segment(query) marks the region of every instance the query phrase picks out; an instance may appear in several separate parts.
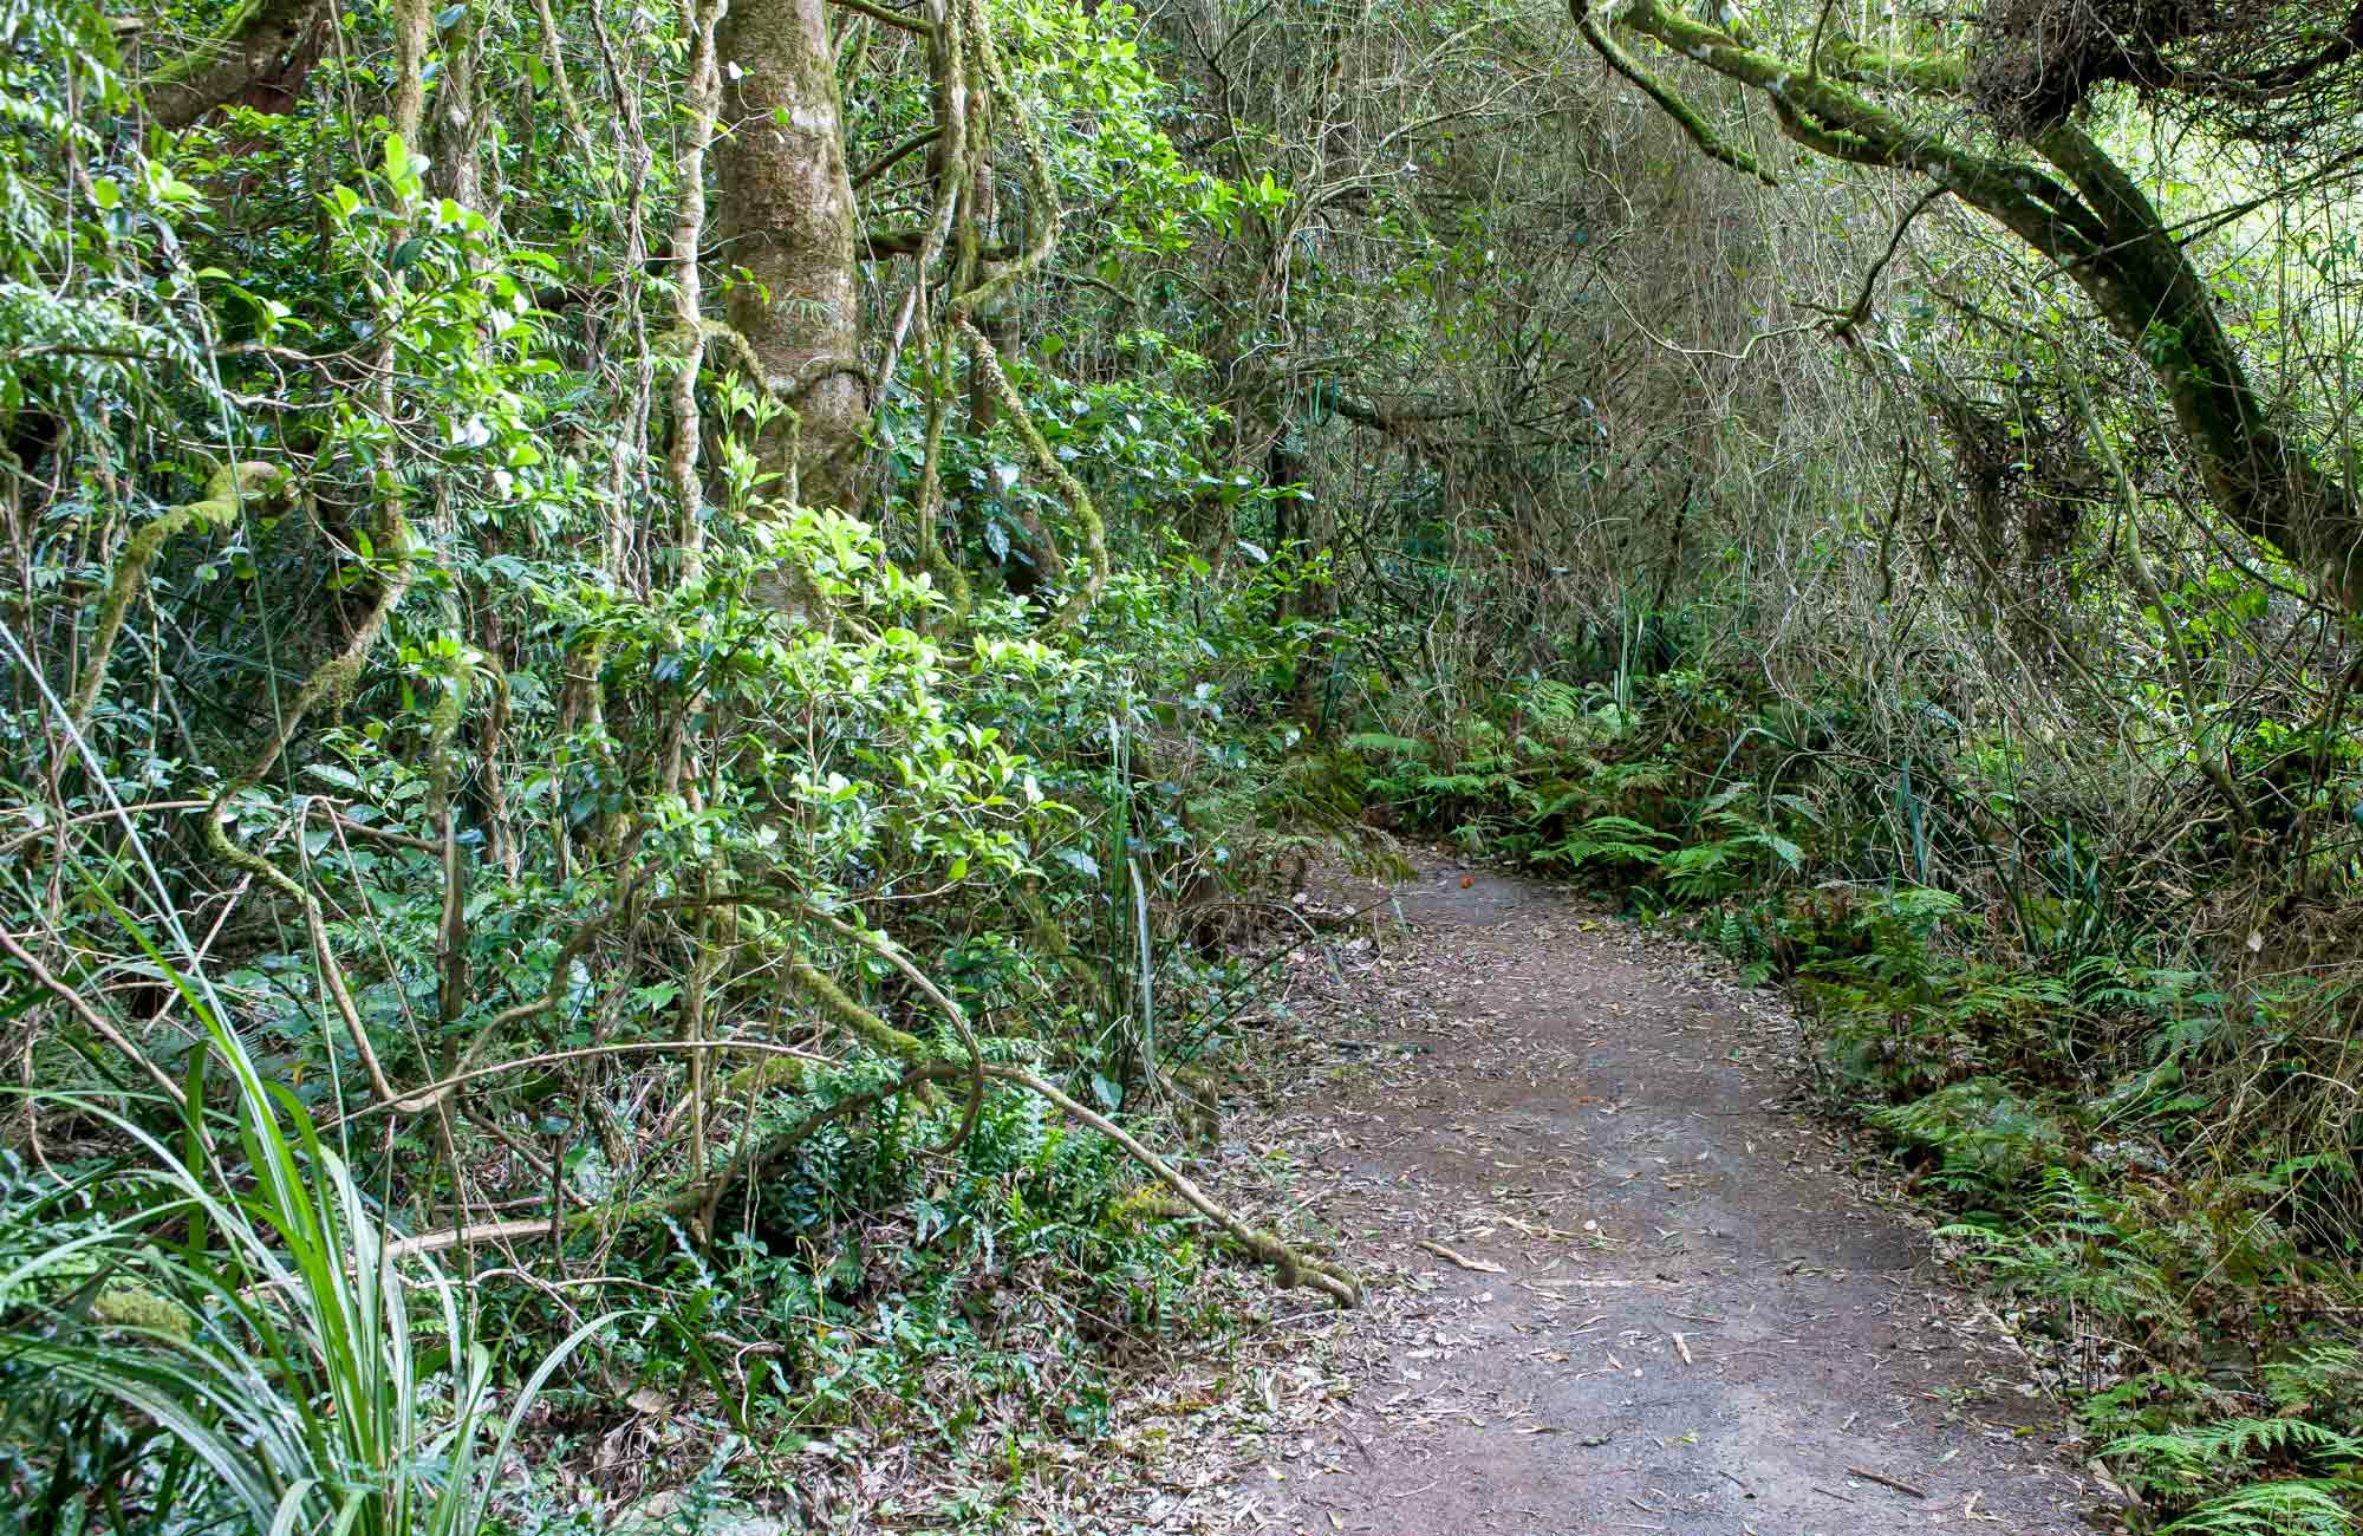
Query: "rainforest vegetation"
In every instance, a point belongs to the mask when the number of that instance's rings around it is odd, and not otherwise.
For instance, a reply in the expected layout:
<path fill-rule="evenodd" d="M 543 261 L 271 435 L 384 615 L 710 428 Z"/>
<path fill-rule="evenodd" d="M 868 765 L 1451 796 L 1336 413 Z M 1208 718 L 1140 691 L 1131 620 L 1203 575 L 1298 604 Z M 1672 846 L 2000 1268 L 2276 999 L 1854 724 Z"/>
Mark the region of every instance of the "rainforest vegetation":
<path fill-rule="evenodd" d="M 2363 6 L 2297 0 L 0 0 L 0 1528 L 28 1532 L 643 1530 L 736 1508 L 820 1530 L 862 1498 L 835 1447 L 890 1442 L 962 1492 L 887 1516 L 953 1530 L 1006 1525 L 1034 1468 L 1102 1433 L 1129 1339 L 1196 1349 L 1250 1305 L 1351 1305 L 1360 1287 L 1294 1213 L 1208 1181 L 1199 1160 L 1309 863 L 1385 868 L 1423 839 L 1572 882 L 1699 939 L 1803 1010 L 1819 1096 L 1913 1180 L 1965 1270 L 2063 1362 L 2138 1530 L 2352 1532 L 2363 1517 L 2363 419 Z"/>

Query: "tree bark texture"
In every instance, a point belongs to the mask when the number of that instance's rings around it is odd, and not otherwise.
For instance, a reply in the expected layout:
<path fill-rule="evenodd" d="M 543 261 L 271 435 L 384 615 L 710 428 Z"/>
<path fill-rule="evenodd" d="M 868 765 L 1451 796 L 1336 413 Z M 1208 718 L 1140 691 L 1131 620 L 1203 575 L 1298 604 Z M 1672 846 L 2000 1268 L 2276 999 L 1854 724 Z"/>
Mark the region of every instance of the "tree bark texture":
<path fill-rule="evenodd" d="M 188 127 L 216 108 L 236 100 L 271 113 L 291 108 L 318 53 L 329 13 L 325 0 L 247 0 L 205 39 L 158 71 L 146 84 L 145 103 L 153 119 L 170 128 Z"/>
<path fill-rule="evenodd" d="M 791 476 L 803 504 L 856 510 L 858 457 L 870 404 L 860 362 L 857 212 L 846 159 L 840 101 L 823 0 L 735 0 L 721 28 L 725 127 L 715 146 L 718 232 L 725 270 L 738 276 L 728 299 L 728 321 L 747 340 L 772 392 L 793 407 L 796 417 L 768 434 L 760 449 L 766 468 Z"/>

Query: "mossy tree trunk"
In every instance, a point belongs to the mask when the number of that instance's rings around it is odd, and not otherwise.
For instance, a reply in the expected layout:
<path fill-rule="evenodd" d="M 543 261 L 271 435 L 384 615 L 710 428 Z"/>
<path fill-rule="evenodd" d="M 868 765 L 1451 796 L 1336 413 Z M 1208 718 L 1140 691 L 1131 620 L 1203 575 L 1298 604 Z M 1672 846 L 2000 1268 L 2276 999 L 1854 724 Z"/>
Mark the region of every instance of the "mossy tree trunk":
<path fill-rule="evenodd" d="M 2363 514 L 2354 489 L 2325 473 L 2270 423 L 2209 288 L 2140 187 L 2080 130 L 2060 126 L 2038 140 L 2042 154 L 2072 182 L 2101 225 L 2103 239 L 2067 269 L 2111 326 L 2148 361 L 2163 385 L 2216 505 L 2236 526 L 2309 571 L 2348 613 L 2363 613 Z"/>
<path fill-rule="evenodd" d="M 150 116 L 168 128 L 187 128 L 213 110 L 234 101 L 268 112 L 283 112 L 294 104 L 321 48 L 330 14 L 326 0 L 245 0 L 210 34 L 154 72 L 145 84 L 144 99 Z"/>
<path fill-rule="evenodd" d="M 797 413 L 770 434 L 763 446 L 765 467 L 791 476 L 803 503 L 857 510 L 859 444 L 869 413 L 866 379 L 860 367 L 857 212 L 846 160 L 840 99 L 823 0 L 734 0 L 720 28 L 725 128 L 716 141 L 717 231 L 724 270 L 744 274 L 729 292 L 728 321 L 747 340 L 771 390 Z"/>

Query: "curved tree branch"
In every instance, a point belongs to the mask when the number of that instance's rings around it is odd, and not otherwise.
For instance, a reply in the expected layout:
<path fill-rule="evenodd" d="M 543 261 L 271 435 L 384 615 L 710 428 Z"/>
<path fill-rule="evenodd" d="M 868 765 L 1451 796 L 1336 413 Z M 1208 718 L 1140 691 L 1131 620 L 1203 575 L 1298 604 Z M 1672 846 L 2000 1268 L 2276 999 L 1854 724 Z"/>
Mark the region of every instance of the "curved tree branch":
<path fill-rule="evenodd" d="M 1786 136 L 1813 152 L 1849 162 L 1922 175 L 2005 226 L 2074 281 L 2113 330 L 2145 358 L 2172 403 L 2178 425 L 2221 514 L 2246 535 L 2312 575 L 2326 595 L 2350 615 L 2363 614 L 2363 506 L 2354 487 L 2325 472 L 2275 428 L 2218 313 L 2213 293 L 2138 184 L 2084 133 L 2066 124 L 2044 131 L 2031 145 L 2042 159 L 1981 153 L 1885 108 L 1854 88 L 1743 42 L 1734 34 L 1669 11 L 1657 0 L 1630 0 L 1617 24 L 1767 97 Z M 1571 0 L 1571 10 L 1589 38 L 1601 30 L 1588 22 L 1589 0 Z"/>
<path fill-rule="evenodd" d="M 150 115 L 169 128 L 191 126 L 215 108 L 260 90 L 268 90 L 270 100 L 253 103 L 266 106 L 283 97 L 289 100 L 310 66 L 315 44 L 327 17 L 327 0 L 246 0 L 214 32 L 156 73 L 147 84 L 145 98 Z"/>

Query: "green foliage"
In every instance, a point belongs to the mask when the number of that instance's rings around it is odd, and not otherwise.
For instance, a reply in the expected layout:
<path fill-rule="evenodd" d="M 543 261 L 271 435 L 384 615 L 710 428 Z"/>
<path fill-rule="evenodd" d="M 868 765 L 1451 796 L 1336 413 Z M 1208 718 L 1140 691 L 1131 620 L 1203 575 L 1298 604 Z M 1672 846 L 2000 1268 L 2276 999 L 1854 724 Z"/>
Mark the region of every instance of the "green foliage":
<path fill-rule="evenodd" d="M 2359 1528 L 2349 1502 L 2357 1487 L 2351 1480 L 2278 1479 L 2253 1483 L 2211 1498 L 2188 1514 L 2162 1528 L 2162 1536 L 2181 1533 L 2185 1536 L 2345 1536 Z"/>
<path fill-rule="evenodd" d="M 1897 1149 L 1916 1188 L 1962 1213 L 1939 1234 L 1944 1244 L 2025 1309 L 2034 1334 L 2081 1368 L 2113 1463 L 2158 1509 L 2160 1531 L 2350 1530 L 2363 1488 L 2351 1480 L 2358 1393 L 2344 1327 L 2284 1298 L 2312 1285 L 2340 1295 L 2358 1195 L 2343 1119 L 2226 1118 L 2270 1085 L 2345 1069 L 2297 1044 L 2302 1019 L 2343 1040 L 2350 1010 L 2312 977 L 2243 978 L 2225 956 L 2174 932 L 2184 912 L 2142 885 L 2126 852 L 2080 821 L 2098 807 L 2055 803 L 2024 750 L 1970 735 L 1932 705 L 1916 714 L 1908 746 L 1844 735 L 1850 721 L 1894 732 L 1897 717 L 1832 684 L 1784 697 L 1745 674 L 1674 667 L 1642 676 L 1622 665 L 1570 715 L 1503 698 L 1490 718 L 1440 733 L 1412 714 L 1400 732 L 1355 738 L 1375 793 L 1392 794 L 1405 816 L 1479 836 L 1485 848 L 1618 891 L 1640 914 L 1686 924 L 1754 980 L 1791 985 L 1835 1107 L 1859 1115 Z M 2243 1390 L 2200 1384 L 2226 1338 L 2249 1340 L 2265 1359 Z M 2199 827 L 2174 855 L 2199 868 L 2222 856 Z"/>
<path fill-rule="evenodd" d="M 549 1379 L 542 1498 L 680 1493 L 679 1521 L 822 1474 L 830 1435 L 897 1437 L 969 1480 L 943 1524 L 986 1524 L 1015 1508 L 1033 1442 L 1099 1432 L 1115 1343 L 1199 1338 L 1210 1250 L 1195 1227 L 1144 1214 L 1125 1166 L 1021 1092 L 957 1079 L 969 1059 L 1024 1065 L 1153 1133 L 1182 1070 L 1253 1032 L 1257 912 L 1328 854 L 1399 870 L 1388 829 L 1428 831 L 1606 890 L 1796 992 L 1831 1106 L 1863 1113 L 2062 1352 L 2158 1388 L 2107 1426 L 2188 1529 L 2297 1528 L 2346 1494 L 2342 1448 L 2279 1422 L 2355 1435 L 2335 1307 L 2363 1222 L 2352 1131 L 2359 744 L 2351 640 L 2210 505 L 2139 377 L 2209 339 L 2182 320 L 2128 346 L 2063 306 L 2058 283 L 1823 177 L 1747 203 L 1567 79 L 1557 32 L 1497 4 L 1151 10 L 1016 0 L 944 8 L 956 58 L 888 15 L 830 12 L 843 141 L 813 151 L 875 247 L 832 297 L 755 291 L 744 251 L 779 210 L 732 207 L 743 123 L 698 158 L 697 7 L 344 8 L 290 44 L 204 55 L 272 66 L 180 130 L 140 101 L 197 68 L 184 46 L 264 6 L 0 3 L 0 928 L 22 1053 L 43 1160 L 9 1170 L 17 1335 L 149 1382 L 135 1411 L 53 1395 L 0 1436 L 10 1487 L 114 1489 L 111 1509 L 45 1504 L 47 1529 L 194 1529 L 228 1508 L 194 1480 L 205 1435 L 251 1526 L 360 1520 L 476 1522 L 487 1405 L 580 1324 L 591 1275 L 629 1289 L 648 1321 L 589 1341 Z M 2225 337 L 2276 390 L 2259 412 L 2340 469 L 2355 250 L 2347 191 L 2227 152 L 2206 187 L 2103 111 L 2093 124 L 2207 261 Z M 863 421 L 841 508 L 803 505 L 811 391 L 858 382 Z M 762 308 L 781 323 L 827 310 L 862 338 L 850 365 L 813 379 L 729 326 Z M 670 1491 L 598 1470 L 642 1386 L 668 1399 Z M 280 1127 L 201 1159 L 154 1090 L 211 1076 L 210 1124 Z M 362 1263 L 389 1231 L 449 1238 L 452 1271 Z M 121 909 L 190 931 L 169 964 L 124 931 Z M 2247 1382 L 2190 1392 L 2231 1341 L 2263 1360 Z M 1959 18 L 1906 5 L 1894 25 L 1951 47 Z M 276 1263 L 306 1299 L 265 1307 L 243 1290 Z M 389 134 L 406 84 L 425 107 L 417 143 Z M 502 1261 L 455 1229 L 512 1218 Z M 1874 88 L 1967 78 L 1938 59 Z M 1662 238 L 1708 265 L 1669 284 Z M 1853 311 L 1778 318 L 1843 291 Z"/>
<path fill-rule="evenodd" d="M 2015 1184 L 2060 1159 L 2066 1139 L 2060 1126 L 1994 1079 L 1978 1078 L 1954 1083 L 1910 1103 L 1885 1107 L 1872 1113 L 1870 1122 L 1903 1142 L 1935 1150 L 1942 1156 L 1942 1176 L 1972 1189 Z"/>
<path fill-rule="evenodd" d="M 1672 835 L 1626 816 L 1602 815 L 1589 818 L 1557 842 L 1536 850 L 1537 862 L 1562 863 L 1576 870 L 1597 861 L 1611 865 L 1658 866 L 1668 858 L 1662 844 L 1672 840 Z"/>
<path fill-rule="evenodd" d="M 160 1138 L 98 1106 L 76 1106 L 125 1136 L 127 1155 L 62 1182 L 30 1173 L 11 1154 L 0 1172 L 0 1381 L 7 1384 L 4 1471 L 23 1504 L 10 1529 L 69 1530 L 121 1519 L 128 1499 L 143 1528 L 167 1530 L 238 1521 L 252 1531 L 331 1528 L 377 1536 L 472 1536 L 486 1526 L 515 1437 L 552 1373 L 614 1318 L 598 1315 L 573 1329 L 498 1402 L 498 1369 L 458 1280 L 403 1249 L 306 1112 L 270 1088 L 213 1008 L 207 983 L 159 955 L 157 963 L 202 1025 L 206 1062 L 229 1079 L 230 1108 L 216 1117 L 193 1109 L 176 1139 Z M 234 1135 L 244 1177 L 233 1177 L 213 1139 Z M 122 1417 L 92 1411 L 110 1399 Z M 201 1090 L 203 1063 L 187 1079 Z"/>
<path fill-rule="evenodd" d="M 2218 1406 L 2203 1387 L 2165 1393 L 2164 1408 L 2147 1410 L 2152 1426 L 2110 1440 L 2106 1452 L 2132 1486 L 2160 1507 L 2180 1513 L 2161 1528 L 2163 1532 L 2208 1533 L 2350 1532 L 2358 1528 L 2351 1503 L 2363 1489 L 2363 1443 L 2351 1431 L 2357 1354 L 2350 1346 L 2307 1349 L 2266 1365 L 2262 1374 L 2272 1417 L 2214 1417 L 2209 1410 Z M 2110 1395 L 2121 1405 L 2129 1394 L 2122 1389 Z M 2122 1407 L 2112 1406 L 2111 1418 L 2123 1417 Z"/>
<path fill-rule="evenodd" d="M 2106 1448 L 2112 1458 L 2138 1469 L 2134 1486 L 2170 1506 L 2189 1510 L 2161 1528 L 2162 1536 L 2281 1536 L 2281 1532 L 2343 1536 L 2359 1528 L 2350 1503 L 2363 1484 L 2350 1470 L 2363 1462 L 2363 1441 L 2299 1417 L 2224 1420 L 2178 1431 L 2124 1437 Z M 2276 1466 L 2300 1473 L 2309 1468 L 2329 1469 L 2329 1475 L 2267 1475 Z"/>
<path fill-rule="evenodd" d="M 790 498 L 775 443 L 798 424 L 719 325 L 691 392 L 705 442 L 685 509 L 665 456 L 681 429 L 664 239 L 678 214 L 679 13 L 555 12 L 549 36 L 501 36 L 464 9 L 432 18 L 425 143 L 388 134 L 389 15 L 341 14 L 283 116 L 232 106 L 177 134 L 147 125 L 98 11 L 36 5 L 0 17 L 0 460 L 11 576 L 0 704 L 0 915 L 103 1028 L 2 960 L 11 1019 L 29 1014 L 44 1162 L 9 1169 L 5 1314 L 12 1412 L 0 1429 L 0 1486 L 29 1498 L 27 1528 L 475 1530 L 592 1496 L 635 1497 L 708 1464 L 699 1499 L 776 1495 L 830 1433 L 891 1435 L 960 1470 L 988 1515 L 1022 1446 L 1101 1433 L 1118 1355 L 1214 1330 L 1198 1230 L 1140 1208 L 1132 1165 L 1019 1090 L 950 1080 L 946 1063 L 1022 1063 L 1155 1137 L 1174 1067 L 1227 1046 L 1250 983 L 1216 914 L 1310 850 L 1360 836 L 1358 795 L 1308 768 L 1296 698 L 1349 625 L 1319 613 L 1332 561 L 1267 533 L 1285 493 L 1235 462 L 1208 360 L 1144 312 L 1105 348 L 1090 321 L 1005 366 L 1044 446 L 1105 507 L 1118 566 L 1071 629 L 1043 622 L 1078 530 L 1012 422 L 1012 403 L 949 412 L 936 463 L 941 552 L 916 547 L 928 417 L 978 383 L 913 355 L 877 403 L 870 517 Z M 1102 288 L 1288 198 L 1267 176 L 1238 185 L 1184 163 L 1164 129 L 1171 100 L 1125 7 L 991 6 L 1018 97 L 1048 134 L 1072 266 Z M 678 1405 L 684 1453 L 615 1473 L 597 1452 L 645 1390 Z M 852 139 L 883 159 L 927 117 L 907 82 L 854 101 Z M 120 906 L 202 929 L 202 986 L 123 936 Z M 148 1072 L 212 1087 L 218 1156 L 184 1147 Z M 927 156 L 906 155 L 864 196 L 883 214 L 920 184 Z M 533 1415 L 540 1486 L 520 1486 L 501 1437 Z M 1013 218 L 1035 197 L 1005 135 L 994 153 Z M 634 1298 L 631 1327 L 582 1333 L 612 1293 Z M 721 259 L 705 274 L 712 316 L 738 275 Z M 423 1113 L 379 1102 L 444 1083 Z"/>

